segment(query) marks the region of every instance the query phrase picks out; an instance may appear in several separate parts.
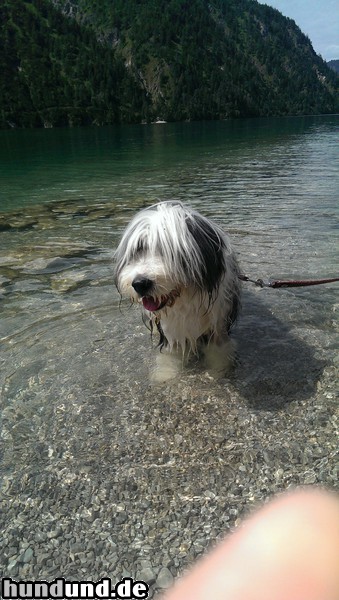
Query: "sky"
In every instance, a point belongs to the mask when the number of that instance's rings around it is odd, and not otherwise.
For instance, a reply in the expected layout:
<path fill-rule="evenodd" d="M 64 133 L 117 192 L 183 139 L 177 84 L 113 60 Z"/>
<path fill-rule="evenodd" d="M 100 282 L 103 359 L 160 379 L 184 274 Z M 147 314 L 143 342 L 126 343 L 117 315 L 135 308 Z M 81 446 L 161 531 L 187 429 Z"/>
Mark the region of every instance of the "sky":
<path fill-rule="evenodd" d="M 339 4 L 338 0 L 259 0 L 261 4 L 266 4 L 279 10 L 283 15 L 293 19 L 305 35 L 309 37 L 316 53 L 321 55 L 324 60 L 339 59 Z"/>

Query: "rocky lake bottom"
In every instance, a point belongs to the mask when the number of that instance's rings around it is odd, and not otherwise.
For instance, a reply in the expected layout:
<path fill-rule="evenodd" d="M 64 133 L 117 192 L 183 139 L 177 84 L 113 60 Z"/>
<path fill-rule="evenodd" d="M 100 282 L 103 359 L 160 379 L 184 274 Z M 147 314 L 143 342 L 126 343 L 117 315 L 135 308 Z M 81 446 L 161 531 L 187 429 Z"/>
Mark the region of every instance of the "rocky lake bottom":
<path fill-rule="evenodd" d="M 113 257 L 118 237 L 134 211 L 144 205 L 141 200 L 127 207 L 115 202 L 87 202 L 76 198 L 7 212 L 0 215 L 0 329 L 1 411 L 1 516 L 2 542 L 0 565 L 4 576 L 31 581 L 61 577 L 71 580 L 110 578 L 117 581 L 128 576 L 148 582 L 151 597 L 168 587 L 181 572 L 242 521 L 252 509 L 276 493 L 300 485 L 319 485 L 335 489 L 337 483 L 338 303 L 337 284 L 294 290 L 266 290 L 244 283 L 242 312 L 233 334 L 237 349 L 237 363 L 230 377 L 215 381 L 194 362 L 174 383 L 152 386 L 148 374 L 158 351 L 142 321 L 138 307 L 121 301 L 113 285 Z M 323 276 L 317 256 L 312 259 L 311 242 L 289 238 L 283 247 L 272 231 L 233 227 L 230 232 L 245 273 L 260 276 L 271 273 L 268 261 L 276 265 L 276 273 L 286 275 L 303 267 L 303 255 L 308 257 L 315 276 Z"/>

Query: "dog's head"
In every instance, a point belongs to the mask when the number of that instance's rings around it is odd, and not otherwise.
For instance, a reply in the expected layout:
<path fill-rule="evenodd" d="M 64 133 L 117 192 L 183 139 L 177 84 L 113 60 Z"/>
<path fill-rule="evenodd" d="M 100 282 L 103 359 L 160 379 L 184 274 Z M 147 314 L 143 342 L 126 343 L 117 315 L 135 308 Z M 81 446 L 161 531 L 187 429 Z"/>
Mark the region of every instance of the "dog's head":
<path fill-rule="evenodd" d="M 203 293 L 207 295 L 211 304 L 217 293 L 221 279 L 227 270 L 226 257 L 231 252 L 227 245 L 227 238 L 220 228 L 198 213 L 189 209 L 179 202 L 163 202 L 145 209 L 138 213 L 131 222 L 124 233 L 116 252 L 115 282 L 118 290 L 122 296 L 129 296 L 132 300 L 141 302 L 145 309 L 153 313 L 173 306 L 180 295 L 189 289 L 193 293 Z"/>

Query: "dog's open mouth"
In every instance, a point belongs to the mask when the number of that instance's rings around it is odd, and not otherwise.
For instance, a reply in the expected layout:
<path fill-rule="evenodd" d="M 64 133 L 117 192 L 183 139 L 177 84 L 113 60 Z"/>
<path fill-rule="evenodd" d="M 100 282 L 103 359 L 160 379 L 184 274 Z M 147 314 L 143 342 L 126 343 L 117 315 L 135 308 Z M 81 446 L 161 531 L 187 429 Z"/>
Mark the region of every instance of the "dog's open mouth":
<path fill-rule="evenodd" d="M 178 290 L 171 290 L 170 294 L 162 296 L 159 298 L 155 298 L 151 296 L 146 296 L 142 297 L 142 303 L 144 308 L 149 311 L 152 312 L 158 311 L 165 307 L 172 307 L 176 299 L 180 294 Z"/>

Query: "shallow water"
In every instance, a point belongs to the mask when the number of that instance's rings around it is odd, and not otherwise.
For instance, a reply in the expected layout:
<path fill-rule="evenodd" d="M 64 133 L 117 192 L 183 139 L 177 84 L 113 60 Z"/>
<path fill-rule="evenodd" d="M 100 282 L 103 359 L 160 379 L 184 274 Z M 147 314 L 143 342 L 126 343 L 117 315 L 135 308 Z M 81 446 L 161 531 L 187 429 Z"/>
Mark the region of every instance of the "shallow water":
<path fill-rule="evenodd" d="M 85 536 L 94 542 L 108 526 L 119 549 L 132 543 L 146 507 L 155 518 L 161 505 L 179 512 L 194 498 L 203 503 L 193 520 L 199 523 L 208 489 L 220 500 L 204 518 L 214 529 L 214 512 L 220 521 L 221 506 L 231 507 L 230 524 L 255 502 L 291 484 L 312 483 L 335 486 L 334 467 L 335 438 L 334 417 L 338 368 L 338 284 L 290 290 L 270 290 L 244 284 L 242 313 L 234 332 L 239 361 L 231 377 L 215 383 L 195 364 L 172 385 L 153 389 L 147 378 L 157 352 L 137 308 L 121 303 L 113 284 L 113 255 L 120 233 L 136 210 L 160 199 L 179 198 L 220 223 L 230 233 L 244 273 L 254 278 L 317 278 L 338 276 L 338 182 L 337 117 L 253 120 L 219 123 L 173 124 L 97 129 L 0 132 L 1 162 L 0 264 L 1 340 L 2 468 L 5 537 L 9 540 L 18 527 L 35 552 L 31 563 L 22 558 L 25 542 L 17 541 L 18 552 L 4 550 L 3 566 L 8 576 L 27 575 L 35 578 L 81 574 L 81 558 L 70 559 L 67 538 L 59 541 L 60 559 L 55 545 L 42 567 L 38 558 L 44 544 L 34 533 L 40 529 L 46 536 L 57 520 L 63 532 L 75 531 L 75 523 L 92 513 L 95 504 L 98 523 Z M 93 578 L 109 572 L 106 549 L 83 562 Z M 145 528 L 132 562 L 156 552 L 157 544 Z M 171 565 L 173 575 L 200 553 L 191 550 Z M 82 502 L 70 501 L 65 489 L 88 490 Z M 131 563 L 122 558 L 113 573 L 132 570 Z M 130 514 L 126 521 L 116 523 L 116 511 Z M 191 522 L 177 537 L 193 535 Z M 242 490 L 241 507 L 233 502 L 240 485 Z M 264 468 L 254 453 L 266 451 Z M 131 480 L 140 492 L 132 503 Z M 245 475 L 247 460 L 252 461 L 251 476 Z M 231 473 L 229 487 L 225 490 L 225 473 Z M 27 512 L 27 498 L 31 498 L 31 513 Z M 204 539 L 214 539 L 209 529 Z M 109 511 L 115 505 L 115 518 Z"/>

